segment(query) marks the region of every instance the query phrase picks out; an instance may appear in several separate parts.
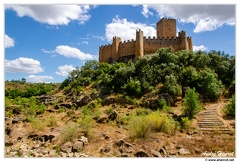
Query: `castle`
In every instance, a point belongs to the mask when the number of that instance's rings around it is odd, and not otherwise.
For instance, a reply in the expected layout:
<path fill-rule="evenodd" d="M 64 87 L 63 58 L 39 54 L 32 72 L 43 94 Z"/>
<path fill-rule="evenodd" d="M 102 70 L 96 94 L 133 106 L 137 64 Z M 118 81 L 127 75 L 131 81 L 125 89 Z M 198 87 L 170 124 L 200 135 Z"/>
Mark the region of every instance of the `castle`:
<path fill-rule="evenodd" d="M 157 37 L 152 37 L 154 38 L 149 37 L 147 38 L 143 35 L 143 31 L 140 30 L 140 29 L 136 31 L 136 39 L 134 40 L 130 40 L 122 42 L 120 38 L 115 36 L 114 38 L 113 36 L 113 43 L 108 45 L 102 46 L 99 47 L 99 62 L 109 62 L 123 60 L 127 58 L 128 59 L 133 59 L 137 60 L 138 59 L 144 55 L 147 55 L 155 53 L 159 48 L 168 47 L 173 46 L 171 47 L 175 50 L 173 51 L 184 50 L 192 50 L 193 48 L 192 42 L 192 38 L 186 36 L 186 31 L 182 31 L 178 33 L 178 38 L 176 35 L 176 19 L 162 18 L 156 25 L 156 33 Z"/>

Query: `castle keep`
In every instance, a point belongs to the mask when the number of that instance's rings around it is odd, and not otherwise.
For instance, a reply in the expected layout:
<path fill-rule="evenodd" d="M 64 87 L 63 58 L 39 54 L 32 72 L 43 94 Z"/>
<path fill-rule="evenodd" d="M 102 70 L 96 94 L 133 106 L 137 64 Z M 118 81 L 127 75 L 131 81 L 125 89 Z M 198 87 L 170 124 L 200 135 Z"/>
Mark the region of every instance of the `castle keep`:
<path fill-rule="evenodd" d="M 178 33 L 178 38 L 176 35 L 176 19 L 174 19 L 162 18 L 156 25 L 156 37 L 150 38 L 152 37 L 145 37 L 143 33 L 140 29 L 136 31 L 136 37 L 135 41 L 134 39 L 122 42 L 120 38 L 115 36 L 114 38 L 113 36 L 113 43 L 108 45 L 102 46 L 99 47 L 99 62 L 108 62 L 120 60 L 125 58 L 138 59 L 144 55 L 152 54 L 156 52 L 159 48 L 168 47 L 172 46 L 172 47 L 175 51 L 182 50 L 192 50 L 193 48 L 192 42 L 192 38 L 186 36 L 186 31 L 182 31 Z"/>

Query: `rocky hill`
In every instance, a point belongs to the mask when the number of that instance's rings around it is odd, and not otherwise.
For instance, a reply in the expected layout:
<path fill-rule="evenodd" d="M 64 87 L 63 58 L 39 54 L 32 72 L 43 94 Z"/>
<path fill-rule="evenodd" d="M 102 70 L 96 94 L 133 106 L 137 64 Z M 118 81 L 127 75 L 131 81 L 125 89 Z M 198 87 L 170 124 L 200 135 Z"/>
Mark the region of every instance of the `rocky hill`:
<path fill-rule="evenodd" d="M 144 57 L 135 62 L 107 64 L 90 61 L 80 68 L 76 68 L 62 84 L 28 83 L 19 83 L 5 82 L 5 157 L 199 157 L 214 156 L 235 157 L 235 82 L 235 58 L 218 54 L 215 50 L 209 53 L 184 51 L 174 52 L 170 48 L 160 50 L 151 57 Z"/>

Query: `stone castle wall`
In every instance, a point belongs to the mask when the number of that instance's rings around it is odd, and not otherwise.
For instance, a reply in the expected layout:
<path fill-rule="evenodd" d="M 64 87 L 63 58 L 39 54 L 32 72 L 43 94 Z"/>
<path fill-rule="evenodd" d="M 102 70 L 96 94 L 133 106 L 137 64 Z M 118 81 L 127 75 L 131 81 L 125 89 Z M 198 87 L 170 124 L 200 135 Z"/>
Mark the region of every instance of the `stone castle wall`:
<path fill-rule="evenodd" d="M 143 31 L 140 30 L 136 31 L 136 39 L 134 40 L 130 40 L 122 42 L 120 38 L 118 37 L 113 37 L 113 43 L 108 45 L 102 46 L 99 47 L 99 62 L 108 62 L 109 60 L 116 61 L 123 57 L 135 55 L 135 59 L 138 59 L 144 55 L 151 54 L 155 53 L 159 48 L 168 47 L 172 47 L 175 51 L 182 50 L 192 50 L 193 48 L 192 42 L 192 38 L 186 36 L 186 32 L 182 31 L 178 33 L 178 38 L 176 35 L 176 20 L 174 19 L 166 19 L 162 18 L 156 25 L 157 31 L 156 35 L 158 36 L 156 37 L 144 37 L 143 35 Z"/>

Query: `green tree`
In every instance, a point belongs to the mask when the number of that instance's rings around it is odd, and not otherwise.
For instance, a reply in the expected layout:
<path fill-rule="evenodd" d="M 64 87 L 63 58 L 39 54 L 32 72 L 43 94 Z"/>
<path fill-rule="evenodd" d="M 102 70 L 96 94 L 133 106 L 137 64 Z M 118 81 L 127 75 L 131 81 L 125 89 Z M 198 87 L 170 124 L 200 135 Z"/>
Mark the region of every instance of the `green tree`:
<path fill-rule="evenodd" d="M 220 97 L 222 93 L 224 88 L 221 82 L 217 79 L 217 75 L 210 69 L 208 68 L 201 71 L 200 70 L 199 76 L 197 82 L 198 82 L 197 89 L 200 93 L 205 96 L 204 97 L 214 101 Z"/>
<path fill-rule="evenodd" d="M 199 111 L 200 111 L 201 107 L 201 104 L 199 100 L 199 95 L 196 91 L 195 93 L 195 89 L 191 89 L 189 88 L 186 92 L 186 94 L 183 100 L 183 104 L 185 108 L 183 110 L 183 114 L 190 119 L 193 119 L 194 115 Z"/>

